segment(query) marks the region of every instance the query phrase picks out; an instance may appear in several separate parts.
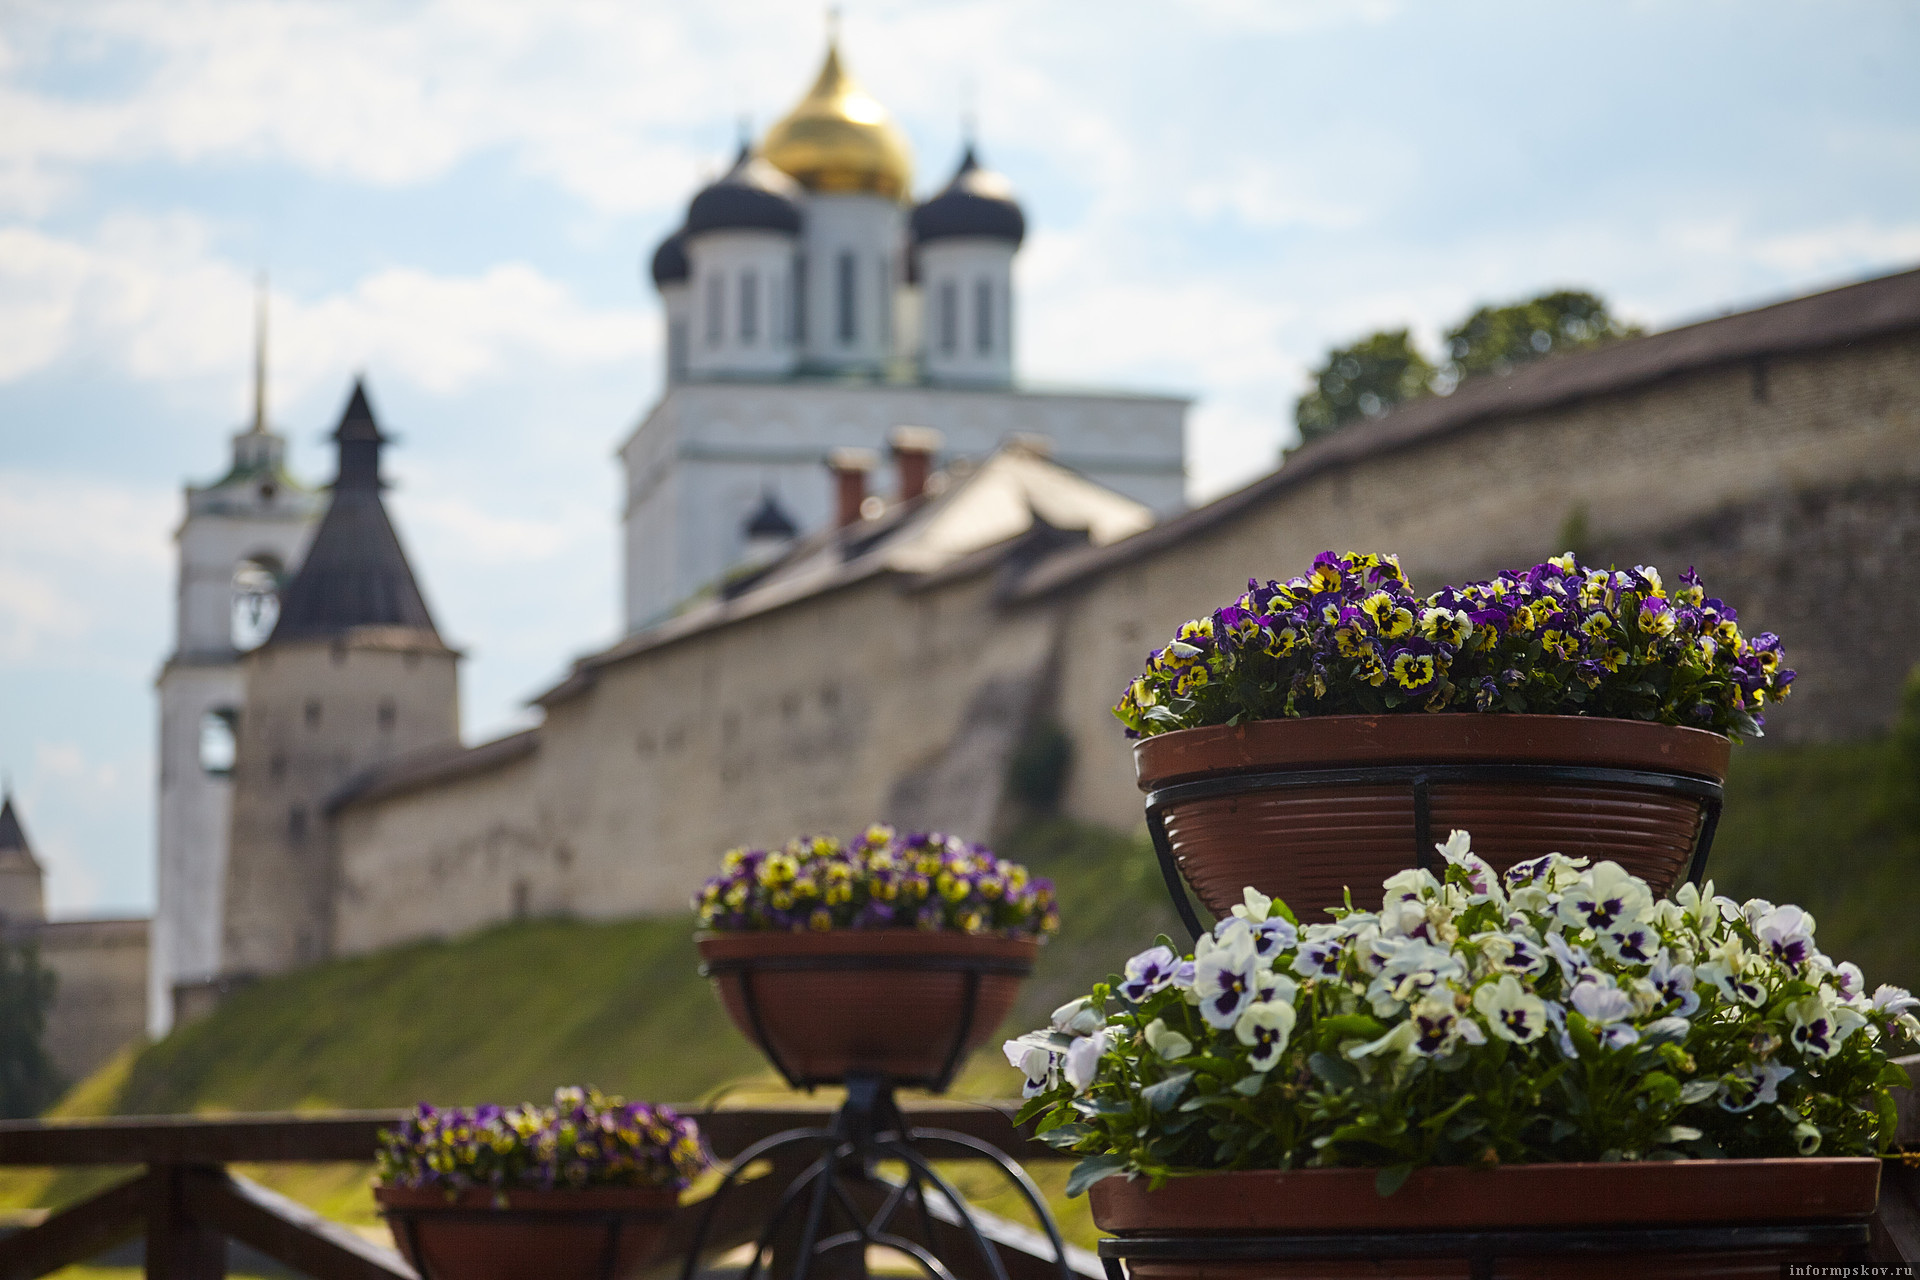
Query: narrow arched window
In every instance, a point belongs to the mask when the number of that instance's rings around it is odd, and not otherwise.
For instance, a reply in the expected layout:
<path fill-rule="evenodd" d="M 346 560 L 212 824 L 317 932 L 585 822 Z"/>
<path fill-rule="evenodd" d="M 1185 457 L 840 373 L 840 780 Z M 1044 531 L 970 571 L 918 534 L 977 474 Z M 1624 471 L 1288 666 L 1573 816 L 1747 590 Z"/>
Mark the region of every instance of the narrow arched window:
<path fill-rule="evenodd" d="M 836 300 L 837 306 L 837 335 L 842 345 L 850 345 L 856 341 L 858 331 L 857 320 L 857 260 L 852 252 L 841 252 L 837 262 Z"/>
<path fill-rule="evenodd" d="M 715 273 L 707 278 L 706 342 L 709 347 L 717 347 L 721 345 L 724 333 L 723 321 L 724 281 L 721 274 Z"/>
<path fill-rule="evenodd" d="M 952 355 L 957 351 L 959 328 L 959 302 L 957 286 L 953 280 L 943 280 L 939 286 L 938 321 L 939 345 L 943 354 Z"/>
<path fill-rule="evenodd" d="M 232 578 L 230 641 L 237 651 L 245 652 L 257 647 L 269 637 L 277 621 L 283 574 L 281 563 L 271 555 L 258 555 L 237 563 Z"/>
<path fill-rule="evenodd" d="M 757 341 L 759 312 L 758 275 L 756 271 L 746 270 L 741 273 L 739 281 L 739 335 L 742 345 L 751 345 Z"/>
<path fill-rule="evenodd" d="M 199 727 L 198 754 L 200 766 L 207 775 L 218 777 L 231 776 L 237 753 L 237 737 L 238 711 L 230 706 L 208 709 L 202 716 Z"/>
<path fill-rule="evenodd" d="M 807 260 L 804 255 L 796 255 L 794 263 L 792 309 L 793 325 L 792 334 L 796 344 L 805 343 L 807 332 Z"/>
<path fill-rule="evenodd" d="M 986 355 L 991 353 L 993 337 L 993 291 L 991 281 L 983 277 L 976 282 L 975 297 L 975 345 L 977 354 Z"/>

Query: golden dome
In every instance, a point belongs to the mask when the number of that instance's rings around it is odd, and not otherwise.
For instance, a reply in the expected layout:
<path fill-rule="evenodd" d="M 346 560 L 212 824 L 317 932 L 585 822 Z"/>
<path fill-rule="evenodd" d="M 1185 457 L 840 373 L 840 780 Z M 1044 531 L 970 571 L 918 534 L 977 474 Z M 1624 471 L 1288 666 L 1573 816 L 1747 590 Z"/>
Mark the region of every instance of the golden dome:
<path fill-rule="evenodd" d="M 881 106 L 843 70 L 836 43 L 830 42 L 825 63 L 814 85 L 790 113 L 769 130 L 760 149 L 766 159 L 814 192 L 870 192 L 902 200 L 908 197 L 911 179 L 911 157 L 906 140 Z"/>

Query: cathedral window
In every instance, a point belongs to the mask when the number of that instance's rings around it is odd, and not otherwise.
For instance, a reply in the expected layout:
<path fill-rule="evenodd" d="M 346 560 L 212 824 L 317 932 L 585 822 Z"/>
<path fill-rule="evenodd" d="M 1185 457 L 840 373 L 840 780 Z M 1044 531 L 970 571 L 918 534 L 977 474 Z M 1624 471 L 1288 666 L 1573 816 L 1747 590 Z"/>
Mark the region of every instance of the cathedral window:
<path fill-rule="evenodd" d="M 318 729 L 321 722 L 321 704 L 316 700 L 308 700 L 304 708 L 304 718 L 306 727 L 310 730 Z"/>
<path fill-rule="evenodd" d="M 986 355 L 992 352 L 993 330 L 992 315 L 993 290 L 990 279 L 982 278 L 976 282 L 975 297 L 975 346 L 977 354 Z"/>
<path fill-rule="evenodd" d="M 943 354 L 952 355 L 957 349 L 959 326 L 957 285 L 951 280 L 944 280 L 939 287 L 939 345 Z"/>
<path fill-rule="evenodd" d="M 686 321 L 683 319 L 670 322 L 668 333 L 668 354 L 669 376 L 677 379 L 684 376 L 687 370 L 688 358 L 688 334 Z"/>
<path fill-rule="evenodd" d="M 724 330 L 723 325 L 724 279 L 718 272 L 707 278 L 706 340 L 708 347 L 718 347 L 722 342 Z"/>
<path fill-rule="evenodd" d="M 807 259 L 797 255 L 794 262 L 793 287 L 793 339 L 797 344 L 806 342 L 807 326 Z"/>
<path fill-rule="evenodd" d="M 377 710 L 377 719 L 378 727 L 383 731 L 389 731 L 394 728 L 397 718 L 397 709 L 394 700 L 390 698 L 380 700 Z"/>
<path fill-rule="evenodd" d="M 236 757 L 238 710 L 230 707 L 209 709 L 200 719 L 198 753 L 200 766 L 208 776 L 226 777 L 231 775 Z"/>
<path fill-rule="evenodd" d="M 878 282 L 877 312 L 878 318 L 878 338 L 883 343 L 888 342 L 892 331 L 892 319 L 891 304 L 892 300 L 889 264 L 886 257 L 882 255 L 876 263 L 876 278 Z"/>
<path fill-rule="evenodd" d="M 840 343 L 849 345 L 855 342 L 857 335 L 857 299 L 856 286 L 857 264 L 855 255 L 850 252 L 841 252 L 837 262 L 837 287 L 836 291 L 837 333 Z"/>
<path fill-rule="evenodd" d="M 245 652 L 257 647 L 268 638 L 278 617 L 280 591 L 282 584 L 282 567 L 275 557 L 259 555 L 236 564 L 232 579 L 231 600 L 230 639 L 235 651 Z"/>
<path fill-rule="evenodd" d="M 739 278 L 739 335 L 742 345 L 750 345 L 757 341 L 759 312 L 758 281 L 757 271 L 748 270 L 742 272 Z"/>

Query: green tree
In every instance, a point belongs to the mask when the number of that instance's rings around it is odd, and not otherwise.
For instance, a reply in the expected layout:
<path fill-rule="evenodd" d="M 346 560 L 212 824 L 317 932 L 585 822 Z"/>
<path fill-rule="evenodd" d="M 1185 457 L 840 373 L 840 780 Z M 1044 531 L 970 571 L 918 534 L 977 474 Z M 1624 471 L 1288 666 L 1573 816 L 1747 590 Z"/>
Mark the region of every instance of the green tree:
<path fill-rule="evenodd" d="M 1311 372 L 1315 383 L 1296 403 L 1296 421 L 1303 444 L 1330 434 L 1354 420 L 1379 416 L 1397 404 L 1428 394 L 1436 368 L 1412 343 L 1407 329 L 1396 330 L 1376 332 L 1347 347 L 1330 351 L 1323 365 Z"/>
<path fill-rule="evenodd" d="M 54 994 L 55 976 L 40 965 L 36 949 L 30 945 L 14 946 L 0 939 L 0 1118 L 28 1118 L 39 1115 L 60 1094 L 61 1082 L 43 1044 L 46 1017 Z"/>
<path fill-rule="evenodd" d="M 1441 375 L 1448 383 L 1487 373 L 1506 375 L 1516 367 L 1549 354 L 1591 348 L 1622 337 L 1637 336 L 1642 330 L 1613 316 L 1602 298 L 1586 291 L 1560 290 L 1503 306 L 1481 306 L 1445 336 L 1447 360 Z"/>

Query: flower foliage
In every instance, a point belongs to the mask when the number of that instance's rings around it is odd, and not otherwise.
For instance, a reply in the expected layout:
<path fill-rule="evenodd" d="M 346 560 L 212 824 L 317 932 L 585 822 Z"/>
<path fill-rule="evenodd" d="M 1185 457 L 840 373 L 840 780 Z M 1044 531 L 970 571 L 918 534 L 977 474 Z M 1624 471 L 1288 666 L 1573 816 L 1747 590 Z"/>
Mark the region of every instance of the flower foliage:
<path fill-rule="evenodd" d="M 735 849 L 724 855 L 721 874 L 706 881 L 691 903 L 703 928 L 723 931 L 762 930 L 783 931 L 891 928 L 958 931 L 973 934 L 1046 936 L 1058 929 L 1058 917 L 1051 880 L 1031 876 L 1025 867 L 999 857 L 983 846 L 938 833 L 901 834 L 886 825 L 874 825 L 848 844 L 827 836 L 796 838 L 779 850 Z"/>
<path fill-rule="evenodd" d="M 377 1165 L 380 1184 L 391 1187 L 440 1188 L 452 1192 L 467 1188 L 641 1187 L 681 1190 L 710 1164 L 695 1122 L 664 1106 L 627 1102 L 592 1089 L 557 1089 L 551 1105 L 483 1106 L 471 1109 L 438 1109 L 423 1103 L 399 1128 L 381 1131 Z"/>
<path fill-rule="evenodd" d="M 1915 998 L 1890 985 L 1867 994 L 1860 970 L 1821 954 L 1807 912 L 1757 899 L 1740 904 L 1688 884 L 1664 901 L 1616 864 L 1550 855 L 1497 874 L 1457 831 L 1443 847 L 1444 877 L 1413 869 L 1388 878 L 1379 911 L 1335 909 L 1335 922 L 1301 926 L 1284 904 L 1247 889 L 1244 901 L 1184 958 L 1164 942 L 1131 958 L 1121 976 L 1055 1012 L 1051 1027 L 1007 1042 L 1007 1058 L 1027 1076 L 1028 1117 L 1052 1146 L 1084 1154 L 1073 1189 L 1117 1171 L 1154 1176 L 1219 1169 L 1380 1166 L 1383 1191 L 1420 1165 L 1871 1153 L 1890 1143 L 1896 1119 L 1889 1087 L 1907 1082 L 1888 1054 L 1897 1041 L 1920 1039 Z"/>
<path fill-rule="evenodd" d="M 1580 714 L 1685 725 L 1734 736 L 1759 736 L 1764 705 L 1785 698 L 1795 673 L 1785 667 L 1778 638 L 1769 632 L 1746 637 L 1731 606 L 1707 595 L 1692 569 L 1670 591 L 1654 567 L 1602 570 L 1583 567 L 1570 553 L 1518 572 L 1417 597 L 1393 556 L 1324 553 L 1305 577 L 1250 585 L 1237 601 L 1185 624 L 1167 646 L 1154 652 L 1113 710 L 1133 737 L 1198 726 L 1311 715 L 1457 711 Z"/>

